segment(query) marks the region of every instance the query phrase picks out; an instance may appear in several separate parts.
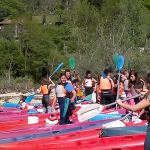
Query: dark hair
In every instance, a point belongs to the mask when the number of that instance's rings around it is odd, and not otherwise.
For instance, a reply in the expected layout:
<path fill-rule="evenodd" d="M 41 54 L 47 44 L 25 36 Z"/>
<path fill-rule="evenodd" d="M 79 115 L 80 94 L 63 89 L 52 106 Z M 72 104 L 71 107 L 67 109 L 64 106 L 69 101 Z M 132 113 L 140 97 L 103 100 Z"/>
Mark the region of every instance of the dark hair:
<path fill-rule="evenodd" d="M 27 97 L 22 95 L 21 94 L 20 102 L 22 100 L 24 103 Z"/>
<path fill-rule="evenodd" d="M 135 81 L 132 81 L 130 78 L 129 83 L 129 88 L 131 88 L 131 86 L 135 84 L 135 82 L 140 80 L 138 77 L 138 75 L 136 71 L 135 70 L 131 70 L 133 71 L 130 71 L 129 75 L 129 79 L 131 75 L 134 75 L 135 77 Z"/>
<path fill-rule="evenodd" d="M 141 89 L 142 88 L 143 90 L 143 82 L 141 81 L 136 81 L 134 85 L 134 88 L 137 89 Z"/>
<path fill-rule="evenodd" d="M 107 69 L 106 70 L 105 68 L 104 73 L 106 76 L 110 73 L 111 73 L 111 70 Z"/>
<path fill-rule="evenodd" d="M 124 76 L 126 71 L 127 72 L 129 73 L 129 77 L 127 79 L 129 80 L 131 70 L 129 69 L 128 69 L 123 72 Z"/>
<path fill-rule="evenodd" d="M 147 83 L 150 83 L 150 73 L 148 74 L 147 75 Z"/>
<path fill-rule="evenodd" d="M 60 79 L 63 75 L 64 76 L 67 78 L 65 73 L 61 73 L 60 75 Z"/>
<path fill-rule="evenodd" d="M 66 74 L 66 72 L 70 72 L 69 68 L 68 70 L 67 68 L 65 71 Z"/>
<path fill-rule="evenodd" d="M 88 70 L 86 71 L 86 75 L 91 74 L 91 72 L 92 71 Z"/>
<path fill-rule="evenodd" d="M 44 77 L 42 81 L 42 85 L 46 85 L 50 84 L 49 77 Z"/>

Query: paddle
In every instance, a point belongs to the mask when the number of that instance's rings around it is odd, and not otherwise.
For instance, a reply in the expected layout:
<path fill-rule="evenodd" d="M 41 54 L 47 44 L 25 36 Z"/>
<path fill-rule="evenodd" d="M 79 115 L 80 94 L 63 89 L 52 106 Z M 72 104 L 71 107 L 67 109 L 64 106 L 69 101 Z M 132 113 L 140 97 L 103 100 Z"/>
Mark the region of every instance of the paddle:
<path fill-rule="evenodd" d="M 69 63 L 72 70 L 75 68 L 75 59 L 73 57 L 69 59 Z"/>
<path fill-rule="evenodd" d="M 101 113 L 101 112 L 103 109 L 109 107 L 107 106 L 111 106 L 117 104 L 117 102 L 112 103 L 107 105 L 91 104 L 83 108 L 79 109 L 79 111 L 77 113 L 79 122 L 82 122 L 87 120 L 96 116 L 100 113 Z M 136 95 L 132 97 L 130 97 L 126 99 L 122 100 L 122 102 L 132 99 L 136 98 L 141 96 L 141 94 L 137 94 L 139 95 Z"/>
<path fill-rule="evenodd" d="M 115 53 L 113 61 L 114 61 L 114 64 L 117 71 L 118 61 L 118 53 Z"/>
<path fill-rule="evenodd" d="M 102 74 L 102 75 L 104 79 L 107 78 L 107 77 L 103 71 Z"/>
<path fill-rule="evenodd" d="M 28 98 L 24 101 L 27 103 L 30 103 L 31 101 L 34 97 L 34 95 L 38 92 L 35 92 L 35 93 L 27 97 Z M 50 77 L 52 77 L 53 74 L 57 71 L 58 71 L 58 70 L 63 64 L 63 62 L 62 62 L 51 75 Z"/>
<path fill-rule="evenodd" d="M 118 85 L 117 94 L 117 98 L 116 99 L 120 98 L 119 97 L 119 90 L 120 76 L 120 72 L 122 68 L 124 65 L 124 57 L 121 55 L 119 55 L 118 58 L 118 66 L 119 72 Z"/>
<path fill-rule="evenodd" d="M 130 69 L 130 61 L 128 61 L 128 69 Z"/>

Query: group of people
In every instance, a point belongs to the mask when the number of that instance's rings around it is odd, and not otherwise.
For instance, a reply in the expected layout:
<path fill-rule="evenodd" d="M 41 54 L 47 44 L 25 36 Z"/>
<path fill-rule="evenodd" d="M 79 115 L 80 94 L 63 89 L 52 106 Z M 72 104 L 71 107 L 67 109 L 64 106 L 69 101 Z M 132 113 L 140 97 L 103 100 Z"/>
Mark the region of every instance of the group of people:
<path fill-rule="evenodd" d="M 42 99 L 43 109 L 43 113 L 50 113 L 54 108 L 56 101 L 58 101 L 60 108 L 60 125 L 72 123 L 69 119 L 69 116 L 71 116 L 74 109 L 74 103 L 76 102 L 77 98 L 77 93 L 80 92 L 80 87 L 84 88 L 85 90 L 85 94 L 86 96 L 95 92 L 96 94 L 96 102 L 103 105 L 114 102 L 115 101 L 122 107 L 128 110 L 135 111 L 140 111 L 138 118 L 139 118 L 145 114 L 145 116 L 150 114 L 150 91 L 149 93 L 150 87 L 150 72 L 147 76 L 147 85 L 144 80 L 138 77 L 138 73 L 134 70 L 132 69 L 121 72 L 120 79 L 120 81 L 118 81 L 118 74 L 113 76 L 113 79 L 111 76 L 111 72 L 109 69 L 105 69 L 104 74 L 107 76 L 100 75 L 97 80 L 92 77 L 91 75 L 91 71 L 86 71 L 86 76 L 80 86 L 79 83 L 81 79 L 76 71 L 74 69 L 73 73 L 76 77 L 71 78 L 71 73 L 69 69 L 65 69 L 65 73 L 60 74 L 60 83 L 57 84 L 55 88 L 55 94 L 51 107 L 49 102 L 50 100 L 49 96 L 51 91 L 51 87 L 55 87 L 55 84 L 51 79 L 47 77 L 43 78 L 43 80 L 40 89 L 37 89 L 37 93 L 38 93 L 42 92 L 43 96 Z M 147 135 L 145 141 L 145 150 L 149 149 L 150 147 L 150 143 L 148 142 L 150 138 L 150 117 L 148 120 L 148 124 Z M 130 102 L 122 102 L 121 100 L 122 98 L 131 97 L 137 95 L 137 94 L 141 94 L 141 96 L 131 100 Z M 25 107 L 25 97 L 22 97 L 21 100 L 23 110 Z M 116 97 L 118 91 L 119 93 L 119 99 L 116 100 Z M 117 90 L 118 86 L 119 84 L 119 91 Z"/>

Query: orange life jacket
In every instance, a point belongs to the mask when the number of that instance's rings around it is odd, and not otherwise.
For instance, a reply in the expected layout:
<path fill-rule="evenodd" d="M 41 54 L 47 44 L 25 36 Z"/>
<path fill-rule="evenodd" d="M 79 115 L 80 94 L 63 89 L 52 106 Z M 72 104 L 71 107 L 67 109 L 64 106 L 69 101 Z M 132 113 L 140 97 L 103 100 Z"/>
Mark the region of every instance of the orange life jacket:
<path fill-rule="evenodd" d="M 117 88 L 113 87 L 113 95 L 117 94 L 116 93 L 116 89 Z"/>
<path fill-rule="evenodd" d="M 28 109 L 28 104 L 26 102 L 26 105 L 24 109 Z"/>
<path fill-rule="evenodd" d="M 124 84 L 121 82 L 120 82 L 119 95 L 123 94 L 121 93 L 124 92 L 124 89 L 121 88 L 124 88 Z"/>
<path fill-rule="evenodd" d="M 105 80 L 102 76 L 100 79 L 99 89 L 102 90 L 111 90 L 112 88 L 112 86 L 109 80 L 110 79 L 105 78 Z"/>
<path fill-rule="evenodd" d="M 43 94 L 43 95 L 47 95 L 50 94 L 50 89 L 48 89 L 48 85 L 41 85 L 41 90 Z"/>

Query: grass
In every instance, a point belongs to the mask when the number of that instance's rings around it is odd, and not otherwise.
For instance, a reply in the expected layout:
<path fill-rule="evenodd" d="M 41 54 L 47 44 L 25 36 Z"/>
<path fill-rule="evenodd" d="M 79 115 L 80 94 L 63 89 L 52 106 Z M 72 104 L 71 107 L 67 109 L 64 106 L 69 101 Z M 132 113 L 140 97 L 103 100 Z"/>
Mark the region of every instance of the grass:
<path fill-rule="evenodd" d="M 59 15 L 46 15 L 46 22 L 49 24 L 53 24 L 54 25 L 56 21 L 57 23 L 59 20 Z M 42 23 L 42 19 L 43 15 L 39 15 L 37 16 L 33 16 L 32 19 L 37 21 L 38 23 Z"/>

